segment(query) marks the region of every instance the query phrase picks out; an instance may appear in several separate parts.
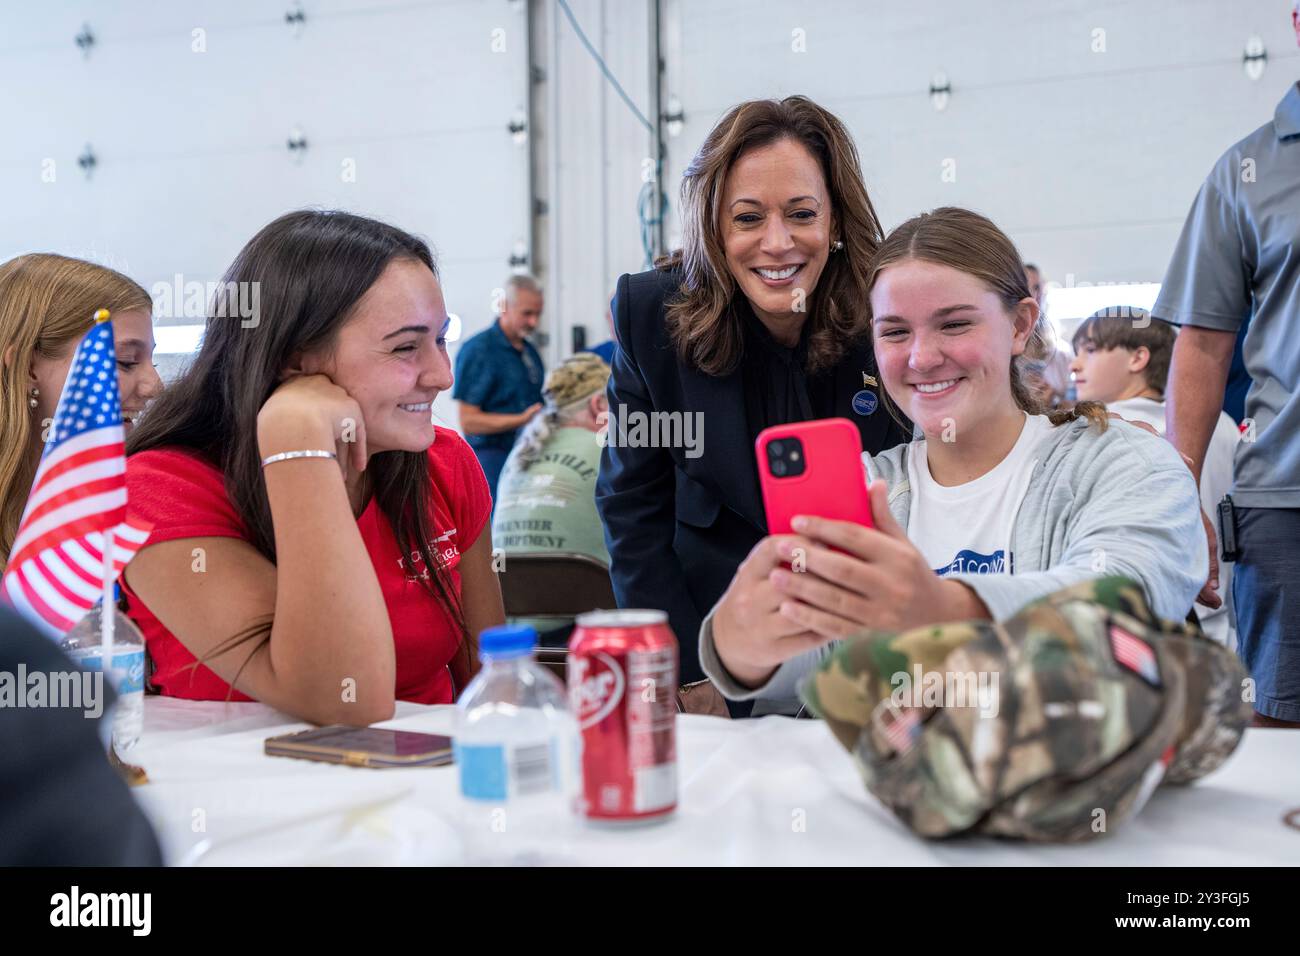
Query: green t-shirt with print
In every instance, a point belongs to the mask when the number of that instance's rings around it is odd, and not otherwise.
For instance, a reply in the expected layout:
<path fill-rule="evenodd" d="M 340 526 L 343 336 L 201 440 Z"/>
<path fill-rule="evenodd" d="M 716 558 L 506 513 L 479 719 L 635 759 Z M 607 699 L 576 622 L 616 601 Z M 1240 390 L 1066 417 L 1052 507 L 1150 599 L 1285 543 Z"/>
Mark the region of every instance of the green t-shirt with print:
<path fill-rule="evenodd" d="M 587 555 L 609 565 L 609 556 L 594 499 L 601 449 L 595 432 L 579 427 L 559 427 L 552 433 L 539 458 L 525 471 L 519 468 L 517 449 L 511 453 L 500 476 L 492 532 L 493 547 L 504 552 L 507 573 L 510 553 L 566 552 Z M 565 622 L 550 620 L 519 620 L 543 631 Z"/>

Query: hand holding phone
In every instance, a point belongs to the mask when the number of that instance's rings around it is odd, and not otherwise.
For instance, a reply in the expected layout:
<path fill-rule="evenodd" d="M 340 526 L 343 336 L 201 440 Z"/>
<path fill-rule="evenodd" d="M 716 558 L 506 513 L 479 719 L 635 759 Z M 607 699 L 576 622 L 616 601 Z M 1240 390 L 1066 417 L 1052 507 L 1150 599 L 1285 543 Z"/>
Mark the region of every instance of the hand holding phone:
<path fill-rule="evenodd" d="M 988 610 L 968 586 L 936 575 L 888 507 L 888 490 L 884 481 L 867 483 L 857 428 L 846 419 L 828 419 L 764 429 L 755 443 L 770 534 L 750 552 L 712 613 L 713 644 L 723 666 L 740 684 L 754 689 L 765 683 L 782 663 L 828 642 L 870 628 L 899 631 L 938 621 L 989 617 Z M 807 515 L 807 524 L 795 532 L 791 519 Z M 804 547 L 806 564 L 796 558 Z"/>
<path fill-rule="evenodd" d="M 868 527 L 874 526 L 858 428 L 845 418 L 832 418 L 774 426 L 763 430 L 756 439 L 756 454 L 769 534 L 792 534 L 791 519 L 800 514 L 852 522 Z"/>
<path fill-rule="evenodd" d="M 788 536 L 801 540 L 790 524 L 795 516 L 804 515 L 851 522 L 863 527 L 873 527 L 871 501 L 867 486 L 859 431 L 848 419 L 838 418 L 786 424 L 765 429 L 756 438 L 755 450 L 769 534 L 743 561 L 713 613 L 712 630 L 715 648 L 725 668 L 740 684 L 754 688 L 764 683 L 782 662 L 825 643 L 829 637 L 781 612 L 791 596 L 774 583 L 791 570 L 804 570 Z"/>

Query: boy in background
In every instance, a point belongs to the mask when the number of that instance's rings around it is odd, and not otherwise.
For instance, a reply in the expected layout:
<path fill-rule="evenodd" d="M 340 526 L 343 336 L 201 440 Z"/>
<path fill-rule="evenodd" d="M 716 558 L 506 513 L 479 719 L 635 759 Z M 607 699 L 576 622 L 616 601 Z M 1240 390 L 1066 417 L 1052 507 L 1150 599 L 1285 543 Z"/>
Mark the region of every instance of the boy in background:
<path fill-rule="evenodd" d="M 1164 393 L 1177 330 L 1173 325 L 1151 317 L 1144 309 L 1118 305 L 1098 311 L 1083 322 L 1075 332 L 1072 343 L 1076 355 L 1071 365 L 1078 401 L 1099 401 L 1126 420 L 1146 422 L 1163 436 L 1165 432 Z M 1231 417 L 1221 412 L 1208 447 L 1200 485 L 1202 508 L 1215 521 L 1219 500 L 1232 489 L 1233 458 L 1240 433 Z M 1230 602 L 1231 564 L 1221 562 L 1218 594 L 1225 603 L 1215 611 L 1198 605 L 1195 610 L 1207 635 L 1235 650 L 1236 638 Z"/>

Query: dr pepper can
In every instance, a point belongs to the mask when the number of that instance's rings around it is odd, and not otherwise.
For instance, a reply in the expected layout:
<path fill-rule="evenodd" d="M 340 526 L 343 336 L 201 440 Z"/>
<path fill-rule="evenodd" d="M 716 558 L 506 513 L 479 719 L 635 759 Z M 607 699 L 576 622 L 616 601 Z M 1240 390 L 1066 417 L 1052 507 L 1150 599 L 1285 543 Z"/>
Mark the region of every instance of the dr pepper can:
<path fill-rule="evenodd" d="M 678 668 L 678 645 L 663 611 L 626 609 L 579 614 L 569 645 L 567 674 L 571 709 L 578 721 L 582 738 L 582 788 L 578 811 L 590 821 L 618 824 L 652 822 L 669 816 L 677 806 L 676 731 Z"/>

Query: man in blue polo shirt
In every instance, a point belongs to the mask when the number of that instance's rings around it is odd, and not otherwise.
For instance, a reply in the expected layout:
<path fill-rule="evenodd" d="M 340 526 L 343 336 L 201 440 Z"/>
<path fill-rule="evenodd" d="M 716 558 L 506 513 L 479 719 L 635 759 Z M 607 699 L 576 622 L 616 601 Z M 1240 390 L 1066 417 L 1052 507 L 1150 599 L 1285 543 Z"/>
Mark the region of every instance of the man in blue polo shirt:
<path fill-rule="evenodd" d="M 461 430 L 480 461 L 495 503 L 499 476 L 519 430 L 541 407 L 541 389 L 545 372 L 539 352 L 525 339 L 538 325 L 543 309 L 542 287 L 533 276 L 516 274 L 507 281 L 499 318 L 487 329 L 467 339 L 456 356 L 453 397 L 458 402 Z"/>
<path fill-rule="evenodd" d="M 1151 315 L 1183 326 L 1174 348 L 1166 405 L 1167 437 L 1191 460 L 1198 478 L 1219 411 L 1239 329 L 1249 319 L 1241 354 L 1251 382 L 1246 398 L 1244 431 L 1235 453 L 1232 491 L 1238 557 L 1231 586 L 1238 625 L 1238 652 L 1253 677 L 1257 726 L 1300 726 L 1300 552 L 1300 258 L 1293 252 L 1300 243 L 1300 84 L 1293 84 L 1277 107 L 1273 119 L 1229 149 L 1214 166 L 1193 203 Z M 1293 26 L 1300 41 L 1300 13 L 1292 9 Z"/>

